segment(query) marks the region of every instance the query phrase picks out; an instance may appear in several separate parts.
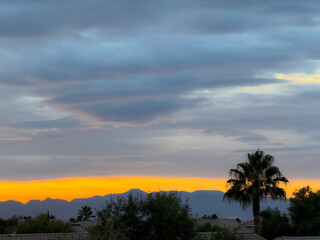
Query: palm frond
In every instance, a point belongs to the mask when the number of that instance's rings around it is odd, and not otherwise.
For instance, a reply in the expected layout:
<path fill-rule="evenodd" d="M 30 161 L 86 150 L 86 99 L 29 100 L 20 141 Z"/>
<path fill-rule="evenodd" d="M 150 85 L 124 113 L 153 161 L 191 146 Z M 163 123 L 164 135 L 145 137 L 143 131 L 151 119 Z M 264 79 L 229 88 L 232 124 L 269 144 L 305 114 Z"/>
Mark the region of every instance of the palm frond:
<path fill-rule="evenodd" d="M 230 174 L 231 178 L 227 180 L 227 183 L 230 187 L 224 196 L 224 199 L 228 199 L 230 201 L 234 200 L 242 204 L 242 207 L 245 208 L 251 204 L 254 199 L 266 197 L 270 197 L 273 199 L 279 198 L 284 200 L 286 198 L 286 194 L 284 189 L 277 186 L 281 183 L 287 183 L 288 179 L 283 176 L 278 167 L 273 165 L 274 161 L 274 157 L 272 155 L 266 154 L 261 150 L 258 149 L 256 152 L 247 154 L 247 161 L 237 164 L 237 169 L 230 169 Z"/>

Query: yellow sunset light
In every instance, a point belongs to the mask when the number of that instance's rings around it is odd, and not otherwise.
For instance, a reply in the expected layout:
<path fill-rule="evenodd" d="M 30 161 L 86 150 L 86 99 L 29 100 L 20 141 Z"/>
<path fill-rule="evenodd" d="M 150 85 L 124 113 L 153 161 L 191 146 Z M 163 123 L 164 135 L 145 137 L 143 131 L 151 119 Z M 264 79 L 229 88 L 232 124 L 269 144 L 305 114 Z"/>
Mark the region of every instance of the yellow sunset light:
<path fill-rule="evenodd" d="M 320 72 L 316 74 L 305 74 L 301 73 L 295 74 L 283 74 L 279 73 L 274 76 L 279 79 L 288 80 L 296 82 L 305 83 L 320 83 Z"/>
<path fill-rule="evenodd" d="M 227 188 L 225 179 L 204 178 L 164 177 L 124 176 L 119 176 L 115 177 L 86 177 L 45 180 L 18 182 L 0 182 L 0 201 L 13 200 L 19 201 L 25 203 L 32 199 L 38 199 L 43 200 L 49 197 L 55 199 L 62 199 L 70 201 L 75 198 L 86 198 L 98 195 L 102 196 L 112 193 L 122 193 L 134 188 L 138 188 L 146 192 L 160 191 L 162 190 L 167 191 L 171 190 L 192 192 L 198 190 L 217 190 L 225 192 Z M 293 192 L 300 188 L 308 185 L 315 190 L 320 189 L 320 180 L 293 180 L 287 185 L 286 189 L 288 197 L 291 197 Z"/>

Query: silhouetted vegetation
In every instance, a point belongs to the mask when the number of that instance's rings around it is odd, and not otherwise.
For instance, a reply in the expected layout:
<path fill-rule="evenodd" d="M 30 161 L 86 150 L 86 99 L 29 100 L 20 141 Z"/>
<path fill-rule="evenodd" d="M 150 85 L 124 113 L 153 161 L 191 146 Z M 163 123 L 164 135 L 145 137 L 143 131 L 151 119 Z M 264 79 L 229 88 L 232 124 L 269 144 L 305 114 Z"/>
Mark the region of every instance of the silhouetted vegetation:
<path fill-rule="evenodd" d="M 314 192 L 308 187 L 305 187 L 294 193 L 294 197 L 290 199 L 290 207 L 288 208 L 290 216 L 290 220 L 287 215 L 280 213 L 278 209 L 273 210 L 269 208 L 262 212 L 261 213 L 262 220 L 261 225 L 261 235 L 269 240 L 273 239 L 279 236 L 316 236 L 320 235 L 320 191 Z M 291 218 L 291 224 L 289 223 Z"/>
<path fill-rule="evenodd" d="M 175 239 L 188 240 L 194 236 L 194 220 L 191 218 L 190 209 L 187 203 L 182 203 L 180 197 L 174 192 L 167 193 L 161 192 L 148 194 L 146 198 L 136 197 L 130 195 L 126 198 L 121 197 L 114 201 L 113 200 L 106 202 L 106 206 L 102 210 L 97 212 L 98 224 L 89 230 L 94 239 L 115 239 L 146 240 L 177 240 Z"/>
<path fill-rule="evenodd" d="M 89 206 L 86 205 L 84 206 L 79 210 L 78 214 L 77 221 L 89 221 L 92 216 L 93 218 L 93 215 L 92 208 Z"/>
<path fill-rule="evenodd" d="M 19 222 L 16 229 L 16 233 L 20 234 L 21 233 L 62 233 L 75 232 L 72 228 L 71 224 L 66 223 L 61 220 L 53 219 L 48 218 L 47 214 L 40 214 L 34 218 L 28 219 L 22 222 Z"/>
<path fill-rule="evenodd" d="M 6 220 L 0 218 L 0 234 L 9 234 L 15 232 L 16 229 L 18 224 L 18 217 L 14 215 L 10 218 Z"/>
<path fill-rule="evenodd" d="M 269 240 L 271 240 L 277 237 L 282 236 L 289 236 L 292 234 L 292 230 L 289 224 L 289 219 L 287 215 L 285 214 L 281 214 L 279 210 L 277 209 L 272 209 L 268 207 L 267 209 L 261 212 L 262 221 L 261 222 L 261 236 Z"/>
<path fill-rule="evenodd" d="M 300 236 L 304 235 L 307 236 L 307 235 L 311 236 L 320 235 L 320 191 L 314 192 L 308 187 L 305 187 L 294 193 L 294 198 L 291 198 L 290 201 L 291 203 L 289 209 L 290 216 L 292 221 L 295 234 Z"/>
<path fill-rule="evenodd" d="M 204 215 L 200 218 L 205 219 L 218 219 L 218 216 L 215 214 L 211 214 L 213 215 Z"/>
<path fill-rule="evenodd" d="M 255 233 L 260 233 L 260 200 L 266 197 L 270 197 L 273 199 L 282 198 L 286 199 L 286 194 L 283 188 L 278 187 L 279 183 L 287 183 L 288 181 L 281 173 L 278 167 L 273 166 L 274 158 L 273 156 L 269 155 L 258 149 L 256 152 L 247 154 L 248 161 L 237 164 L 237 168 L 229 170 L 232 177 L 227 182 L 230 186 L 229 190 L 225 193 L 224 198 L 230 200 L 228 201 L 234 200 L 242 204 L 243 208 L 245 208 L 252 204 L 254 223 L 254 229 Z"/>

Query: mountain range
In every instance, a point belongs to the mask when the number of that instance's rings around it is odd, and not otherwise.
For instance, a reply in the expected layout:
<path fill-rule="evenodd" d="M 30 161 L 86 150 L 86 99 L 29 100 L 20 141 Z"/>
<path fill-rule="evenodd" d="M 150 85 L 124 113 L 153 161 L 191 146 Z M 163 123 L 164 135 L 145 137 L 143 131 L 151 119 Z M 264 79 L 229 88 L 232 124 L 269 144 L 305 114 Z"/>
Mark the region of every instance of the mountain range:
<path fill-rule="evenodd" d="M 138 189 L 132 189 L 127 192 L 119 194 L 110 194 L 103 196 L 96 196 L 88 198 L 79 198 L 69 201 L 58 199 L 54 199 L 48 198 L 44 200 L 31 200 L 24 204 L 20 202 L 11 200 L 3 202 L 0 202 L 0 217 L 6 219 L 12 217 L 13 215 L 22 216 L 31 216 L 33 217 L 40 213 L 46 213 L 48 211 L 58 219 L 67 220 L 71 218 L 76 218 L 78 213 L 82 206 L 87 205 L 96 211 L 101 209 L 105 206 L 105 202 L 111 199 L 115 199 L 120 196 L 126 197 L 130 194 L 144 196 L 148 194 Z M 182 191 L 177 193 L 180 195 L 183 202 L 187 201 L 194 217 L 201 217 L 204 215 L 210 215 L 215 214 L 220 218 L 226 219 L 233 218 L 239 218 L 242 220 L 252 220 L 252 211 L 250 207 L 247 209 L 243 210 L 239 203 L 233 202 L 223 201 L 223 197 L 224 193 L 220 191 L 209 191 L 199 190 L 191 193 Z M 272 208 L 277 208 L 282 212 L 287 213 L 287 209 L 289 206 L 289 201 L 272 200 L 268 198 L 261 202 L 261 210 L 263 210 L 269 206 Z"/>

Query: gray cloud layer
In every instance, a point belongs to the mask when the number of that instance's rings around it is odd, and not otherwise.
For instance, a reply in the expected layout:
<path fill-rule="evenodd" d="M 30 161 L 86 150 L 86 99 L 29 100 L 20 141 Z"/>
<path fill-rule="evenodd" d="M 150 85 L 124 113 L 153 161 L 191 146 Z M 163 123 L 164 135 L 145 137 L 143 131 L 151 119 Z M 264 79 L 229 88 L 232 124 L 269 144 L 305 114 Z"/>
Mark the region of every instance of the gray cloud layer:
<path fill-rule="evenodd" d="M 59 176 L 137 174 L 187 176 L 226 177 L 229 168 L 242 159 L 242 150 L 263 148 L 281 156 L 280 165 L 292 164 L 287 174 L 293 177 L 317 177 L 313 170 L 320 167 L 320 163 L 316 159 L 320 142 L 318 120 L 319 83 L 296 83 L 275 78 L 277 73 L 293 75 L 297 73 L 314 74 L 318 71 L 320 55 L 319 1 L 267 1 L 263 2 L 249 1 L 162 1 L 158 3 L 147 1 L 95 1 L 11 1 L 0 4 L 0 110 L 4 113 L 0 117 L 0 149 L 3 154 L 0 159 L 4 166 L 0 172 L 4 179 L 13 178 L 29 179 Z M 307 154 L 304 160 L 313 164 L 301 174 L 297 163 L 302 153 Z M 38 166 L 42 169 L 40 173 L 32 166 Z M 15 166 L 19 166 L 19 171 L 15 171 Z"/>

